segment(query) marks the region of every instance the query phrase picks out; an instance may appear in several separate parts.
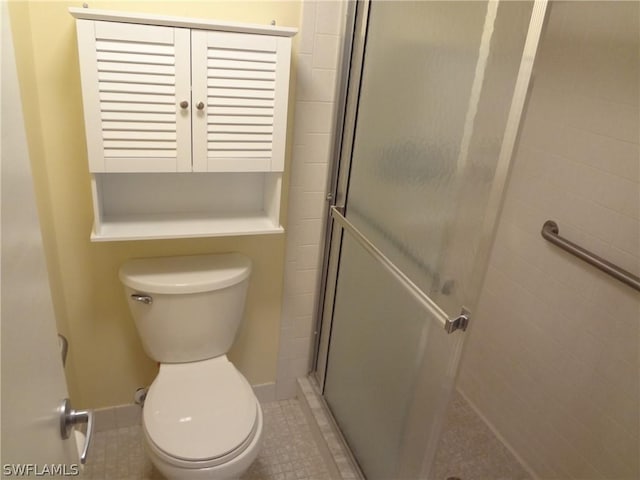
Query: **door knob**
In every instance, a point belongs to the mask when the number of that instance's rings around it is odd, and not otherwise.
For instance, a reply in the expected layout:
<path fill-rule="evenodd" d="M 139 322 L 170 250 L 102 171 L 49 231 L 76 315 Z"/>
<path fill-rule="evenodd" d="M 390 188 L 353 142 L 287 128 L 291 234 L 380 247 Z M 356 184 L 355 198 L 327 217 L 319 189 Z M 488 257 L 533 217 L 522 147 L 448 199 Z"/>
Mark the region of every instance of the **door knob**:
<path fill-rule="evenodd" d="M 203 110 L 205 106 L 203 102 L 198 102 L 196 106 L 197 109 L 199 110 Z"/>
<path fill-rule="evenodd" d="M 67 398 L 63 400 L 62 404 L 59 408 L 60 416 L 60 430 L 62 438 L 66 440 L 70 436 L 73 426 L 82 423 L 87 423 L 87 427 L 85 441 L 80 458 L 81 464 L 85 464 L 87 459 L 88 450 L 92 439 L 94 424 L 94 413 L 90 410 L 76 410 L 71 407 L 69 398 Z"/>
<path fill-rule="evenodd" d="M 182 109 L 187 109 L 189 106 L 189 102 L 185 100 L 184 100 L 179 103 L 181 104 L 179 104 Z"/>

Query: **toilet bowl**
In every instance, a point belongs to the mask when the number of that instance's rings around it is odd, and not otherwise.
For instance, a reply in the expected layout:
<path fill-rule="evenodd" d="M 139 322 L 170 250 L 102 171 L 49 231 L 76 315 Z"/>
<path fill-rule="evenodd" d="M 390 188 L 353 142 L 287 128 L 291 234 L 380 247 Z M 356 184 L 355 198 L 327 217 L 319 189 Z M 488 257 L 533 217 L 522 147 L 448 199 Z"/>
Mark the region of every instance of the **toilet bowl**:
<path fill-rule="evenodd" d="M 120 269 L 120 279 L 124 283 L 128 301 L 145 350 L 149 356 L 160 362 L 159 372 L 148 390 L 143 410 L 143 427 L 146 451 L 155 467 L 169 479 L 235 479 L 245 472 L 259 453 L 263 427 L 262 410 L 250 384 L 228 359 L 226 353 L 231 346 L 242 318 L 251 263 L 248 258 L 238 254 L 225 254 L 128 260 Z"/>
<path fill-rule="evenodd" d="M 163 364 L 146 397 L 143 415 L 143 427 L 147 450 L 154 464 L 168 478 L 201 479 L 236 478 L 248 468 L 258 454 L 263 425 L 261 409 L 251 387 L 246 380 L 224 356 L 208 360 L 185 364 Z"/>

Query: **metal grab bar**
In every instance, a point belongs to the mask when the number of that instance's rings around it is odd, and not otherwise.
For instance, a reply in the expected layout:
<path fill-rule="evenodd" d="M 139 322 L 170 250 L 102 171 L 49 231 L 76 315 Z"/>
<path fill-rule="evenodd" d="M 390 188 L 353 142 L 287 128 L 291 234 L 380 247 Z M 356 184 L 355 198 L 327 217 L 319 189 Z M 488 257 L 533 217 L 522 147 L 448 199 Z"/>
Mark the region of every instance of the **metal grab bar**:
<path fill-rule="evenodd" d="M 557 223 L 551 220 L 547 220 L 542 227 L 541 234 L 543 238 L 564 250 L 606 273 L 636 290 L 640 292 L 640 278 L 610 262 L 570 241 L 560 236 L 559 235 L 559 228 Z"/>
<path fill-rule="evenodd" d="M 466 330 L 470 319 L 470 312 L 463 307 L 460 315 L 454 318 L 449 318 L 445 312 L 425 293 L 410 279 L 387 257 L 373 244 L 344 216 L 342 207 L 330 206 L 331 217 L 361 246 L 388 272 L 394 276 L 408 293 L 436 318 L 449 334 L 457 330 Z"/>

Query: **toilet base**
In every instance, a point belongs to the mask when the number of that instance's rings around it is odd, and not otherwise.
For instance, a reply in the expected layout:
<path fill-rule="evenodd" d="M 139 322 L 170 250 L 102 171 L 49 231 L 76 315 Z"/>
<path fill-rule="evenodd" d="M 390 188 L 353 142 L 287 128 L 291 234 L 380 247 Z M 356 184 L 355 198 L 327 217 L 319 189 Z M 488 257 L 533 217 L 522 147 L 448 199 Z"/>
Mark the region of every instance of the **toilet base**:
<path fill-rule="evenodd" d="M 243 452 L 226 463 L 206 468 L 188 468 L 178 467 L 162 456 L 151 447 L 146 429 L 143 428 L 145 439 L 145 449 L 152 463 L 157 470 L 169 480 L 236 480 L 246 471 L 255 460 L 260 450 L 260 443 L 263 431 L 263 419 L 262 410 L 259 406 L 258 411 L 257 425 L 254 438 Z"/>

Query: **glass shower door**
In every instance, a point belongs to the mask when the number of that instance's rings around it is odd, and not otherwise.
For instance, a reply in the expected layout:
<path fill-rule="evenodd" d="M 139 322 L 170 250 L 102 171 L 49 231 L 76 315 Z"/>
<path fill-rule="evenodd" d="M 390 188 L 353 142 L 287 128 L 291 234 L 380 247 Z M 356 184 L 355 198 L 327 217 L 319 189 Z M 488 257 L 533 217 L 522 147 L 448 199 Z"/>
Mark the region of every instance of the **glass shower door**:
<path fill-rule="evenodd" d="M 344 137 L 335 206 L 331 210 L 333 221 L 317 368 L 325 400 L 367 479 L 427 478 L 438 441 L 440 426 L 455 376 L 464 336 L 461 331 L 450 333 L 465 320 L 466 309 L 475 307 L 487 259 L 494 225 L 521 114 L 546 3 L 480 1 L 374 2 L 358 3 Z"/>

